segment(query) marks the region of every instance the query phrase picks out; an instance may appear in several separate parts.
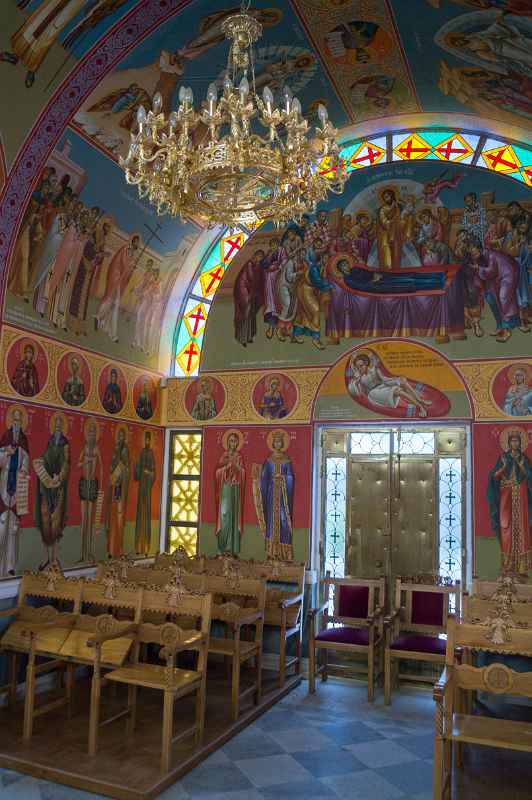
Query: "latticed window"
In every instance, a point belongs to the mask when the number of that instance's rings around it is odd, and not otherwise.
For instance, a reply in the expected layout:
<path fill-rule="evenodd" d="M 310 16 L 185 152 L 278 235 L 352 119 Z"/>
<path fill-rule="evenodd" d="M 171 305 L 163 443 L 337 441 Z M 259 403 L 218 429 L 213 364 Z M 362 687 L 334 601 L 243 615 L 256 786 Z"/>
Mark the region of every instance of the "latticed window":
<path fill-rule="evenodd" d="M 179 547 L 183 547 L 189 555 L 193 556 L 197 553 L 198 544 L 201 446 L 202 436 L 201 432 L 184 432 L 176 431 L 171 433 L 170 454 L 170 467 L 168 505 L 167 550 L 173 552 Z"/>

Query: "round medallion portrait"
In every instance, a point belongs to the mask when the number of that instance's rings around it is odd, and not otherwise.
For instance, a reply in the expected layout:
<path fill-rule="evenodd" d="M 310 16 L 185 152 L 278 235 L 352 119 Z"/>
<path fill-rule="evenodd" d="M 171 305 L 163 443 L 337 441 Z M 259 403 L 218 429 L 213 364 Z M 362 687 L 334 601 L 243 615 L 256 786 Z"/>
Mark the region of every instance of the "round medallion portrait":
<path fill-rule="evenodd" d="M 521 417 L 532 416 L 532 365 L 523 363 L 517 363 L 502 368 L 495 376 L 492 383 L 491 390 L 493 400 L 503 413 L 511 417 Z"/>
<path fill-rule="evenodd" d="M 91 385 L 91 374 L 89 366 L 84 356 L 78 353 L 68 352 L 63 355 L 58 363 L 56 375 L 57 389 L 64 402 L 70 406 L 79 407 L 85 403 L 90 391 Z"/>
<path fill-rule="evenodd" d="M 11 385 L 15 392 L 24 397 L 34 397 L 42 391 L 47 381 L 48 375 L 48 363 L 46 354 L 43 347 L 36 341 L 28 337 L 22 337 L 12 344 L 7 354 L 6 364 L 7 372 Z"/>
<path fill-rule="evenodd" d="M 124 406 L 127 394 L 127 382 L 123 372 L 120 368 L 113 364 L 109 364 L 104 367 L 100 374 L 98 382 L 98 393 L 102 407 L 110 414 L 116 414 L 120 412 Z"/>
<path fill-rule="evenodd" d="M 152 376 L 146 374 L 138 377 L 133 386 L 133 402 L 137 416 L 144 420 L 148 420 L 152 418 L 155 412 L 157 404 L 157 390 L 155 382 Z"/>
<path fill-rule="evenodd" d="M 275 373 L 266 375 L 255 384 L 252 394 L 252 401 L 256 412 L 266 420 L 276 420 L 288 417 L 296 405 L 298 397 L 298 391 L 294 382 L 284 374 Z"/>
<path fill-rule="evenodd" d="M 224 386 L 219 380 L 208 375 L 200 376 L 189 385 L 185 394 L 185 408 L 192 418 L 198 421 L 206 421 L 214 418 L 218 416 L 225 404 L 226 395 Z"/>

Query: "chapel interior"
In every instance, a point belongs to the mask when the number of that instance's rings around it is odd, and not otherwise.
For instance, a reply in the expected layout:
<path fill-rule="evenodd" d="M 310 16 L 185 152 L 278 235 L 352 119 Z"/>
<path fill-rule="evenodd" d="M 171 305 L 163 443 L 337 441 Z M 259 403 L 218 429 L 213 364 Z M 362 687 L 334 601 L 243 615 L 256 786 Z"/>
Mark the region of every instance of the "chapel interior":
<path fill-rule="evenodd" d="M 2 0 L 0 11 L 0 751 L 0 800 L 271 800 L 320 798 L 364 800 L 530 800 L 532 786 L 532 0 L 72 0 L 70 0 Z"/>

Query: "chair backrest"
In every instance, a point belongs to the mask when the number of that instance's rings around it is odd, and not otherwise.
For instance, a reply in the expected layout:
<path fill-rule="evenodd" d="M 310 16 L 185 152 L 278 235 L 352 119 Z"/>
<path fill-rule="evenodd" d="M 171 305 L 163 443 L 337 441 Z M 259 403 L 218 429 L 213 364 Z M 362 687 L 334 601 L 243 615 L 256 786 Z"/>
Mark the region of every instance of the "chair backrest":
<path fill-rule="evenodd" d="M 159 553 L 155 555 L 153 566 L 157 569 L 170 569 L 179 566 L 185 571 L 197 574 L 204 571 L 205 567 L 205 557 L 197 555 L 193 556 L 189 556 L 185 551 L 179 549 L 171 553 Z"/>
<path fill-rule="evenodd" d="M 499 602 L 494 599 L 487 599 L 483 597 L 470 595 L 465 591 L 462 596 L 462 613 L 461 618 L 464 623 L 479 624 L 488 619 L 493 618 L 501 607 Z M 527 601 L 513 600 L 506 608 L 512 619 L 515 623 L 532 628 L 532 603 Z"/>
<path fill-rule="evenodd" d="M 394 604 L 396 609 L 400 609 L 399 629 L 413 632 L 434 634 L 445 633 L 449 614 L 452 609 L 459 619 L 460 613 L 460 582 L 447 586 L 425 583 L 413 583 L 411 578 L 405 580 L 398 576 L 396 580 Z M 454 600 L 454 609 L 451 608 Z"/>
<path fill-rule="evenodd" d="M 150 613 L 171 613 L 181 618 L 187 617 L 196 621 L 196 629 L 207 635 L 209 634 L 212 609 L 212 595 L 208 593 L 183 593 L 174 607 L 169 608 L 167 592 L 157 590 L 153 588 L 148 588 L 143 591 L 142 611 Z M 144 642 L 157 641 L 156 639 L 147 639 L 146 636 L 151 635 L 151 628 L 161 628 L 165 623 L 155 626 L 150 623 L 142 623 L 139 627 L 139 639 Z"/>
<path fill-rule="evenodd" d="M 329 607 L 332 600 L 333 613 L 326 611 L 323 618 L 325 623 L 339 623 L 357 626 L 367 624 L 368 618 L 379 608 L 383 609 L 385 601 L 385 578 L 375 579 L 364 579 L 348 576 L 341 578 L 332 578 L 328 571 L 324 580 L 324 589 L 323 598 L 324 602 L 329 601 Z"/>
<path fill-rule="evenodd" d="M 73 605 L 68 610 L 74 613 L 78 613 L 80 609 L 83 583 L 83 579 L 69 578 L 64 577 L 60 572 L 44 572 L 38 573 L 30 572 L 23 575 L 20 584 L 17 603 L 19 608 L 29 605 L 28 600 L 32 598 L 39 600 L 44 599 Z"/>
<path fill-rule="evenodd" d="M 490 581 L 480 580 L 474 576 L 472 583 L 470 595 L 487 599 L 491 599 L 495 593 L 499 590 L 501 584 L 497 581 Z M 512 590 L 515 594 L 515 599 L 523 601 L 532 601 L 532 584 L 526 582 L 525 584 L 512 581 Z"/>
<path fill-rule="evenodd" d="M 234 584 L 229 583 L 224 576 L 202 575 L 204 576 L 187 576 L 201 579 L 201 591 L 213 594 L 212 618 L 221 621 L 232 621 L 240 608 L 251 612 L 256 611 L 264 613 L 266 596 L 266 584 L 265 580 L 245 579 L 240 579 Z M 262 629 L 263 621 L 257 626 Z"/>
<path fill-rule="evenodd" d="M 528 658 L 532 657 L 532 628 L 523 628 L 510 616 L 494 617 L 489 624 L 473 624 L 469 622 L 460 622 L 450 615 L 447 626 L 446 664 L 456 686 L 470 690 L 478 690 L 501 694 L 520 695 L 532 698 L 532 672 L 516 672 L 503 663 L 494 661 L 485 667 L 476 667 L 468 664 L 466 659 L 462 659 L 462 663 L 455 658 L 455 648 L 493 653 L 505 656 L 517 654 Z"/>
<path fill-rule="evenodd" d="M 141 619 L 143 596 L 143 586 L 124 584 L 112 577 L 101 581 L 93 579 L 84 579 L 82 591 L 82 608 L 90 607 L 103 610 L 102 613 L 108 613 L 111 609 L 114 614 L 123 618 L 126 617 L 138 623 Z"/>

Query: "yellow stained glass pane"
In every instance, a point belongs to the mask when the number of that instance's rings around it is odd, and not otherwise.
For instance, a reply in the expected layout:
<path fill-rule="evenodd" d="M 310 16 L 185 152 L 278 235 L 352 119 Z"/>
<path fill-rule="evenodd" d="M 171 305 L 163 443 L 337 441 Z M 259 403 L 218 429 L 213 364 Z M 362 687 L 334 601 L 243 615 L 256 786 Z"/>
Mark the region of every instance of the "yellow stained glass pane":
<path fill-rule="evenodd" d="M 176 434 L 173 438 L 173 465 L 172 469 L 174 474 L 199 475 L 200 471 L 201 447 L 201 433 L 186 433 L 182 434 Z"/>
<path fill-rule="evenodd" d="M 172 481 L 171 491 L 170 514 L 170 520 L 177 522 L 182 521 L 193 522 L 197 522 L 198 518 L 199 494 L 199 482 L 184 479 Z"/>
<path fill-rule="evenodd" d="M 197 554 L 197 548 L 198 534 L 196 528 L 182 527 L 171 527 L 169 530 L 169 549 L 171 553 L 178 549 L 180 547 L 184 548 L 187 554 L 192 557 Z"/>

